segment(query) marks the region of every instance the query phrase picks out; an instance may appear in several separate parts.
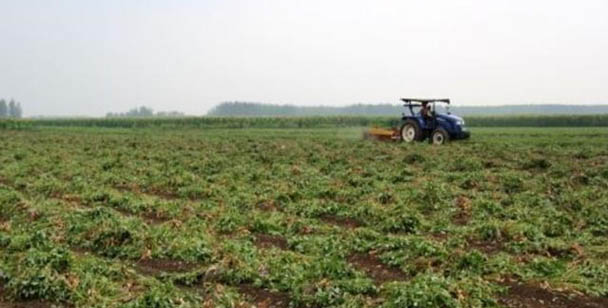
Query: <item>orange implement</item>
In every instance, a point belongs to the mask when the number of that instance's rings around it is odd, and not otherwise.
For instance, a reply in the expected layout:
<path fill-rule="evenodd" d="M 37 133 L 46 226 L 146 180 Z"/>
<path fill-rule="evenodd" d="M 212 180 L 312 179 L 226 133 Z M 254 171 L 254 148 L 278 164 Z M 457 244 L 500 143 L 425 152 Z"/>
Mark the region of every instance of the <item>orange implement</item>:
<path fill-rule="evenodd" d="M 395 128 L 389 129 L 374 127 L 373 127 L 369 129 L 364 133 L 364 138 L 367 139 L 371 139 L 387 141 L 396 141 L 400 140 L 399 131 L 399 130 Z"/>

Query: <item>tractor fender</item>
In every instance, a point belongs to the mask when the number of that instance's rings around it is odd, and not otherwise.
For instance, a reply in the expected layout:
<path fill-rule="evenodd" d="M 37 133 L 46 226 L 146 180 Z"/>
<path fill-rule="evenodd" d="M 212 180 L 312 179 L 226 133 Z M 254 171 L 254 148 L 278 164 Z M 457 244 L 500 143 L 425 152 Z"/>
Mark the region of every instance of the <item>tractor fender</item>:
<path fill-rule="evenodd" d="M 416 121 L 421 129 L 427 128 L 426 127 L 425 123 L 422 118 L 423 117 L 413 116 L 403 116 L 400 125 L 401 127 L 406 121 L 411 120 Z"/>

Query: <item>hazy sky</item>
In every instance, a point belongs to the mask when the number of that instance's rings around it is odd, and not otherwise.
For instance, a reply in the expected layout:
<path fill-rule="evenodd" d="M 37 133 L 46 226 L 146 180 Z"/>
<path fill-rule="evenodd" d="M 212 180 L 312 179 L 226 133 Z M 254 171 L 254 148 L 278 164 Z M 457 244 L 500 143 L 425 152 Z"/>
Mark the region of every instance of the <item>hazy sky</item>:
<path fill-rule="evenodd" d="M 147 105 L 157 110 L 178 110 L 193 114 L 203 114 L 218 102 L 235 100 L 306 105 L 343 105 L 360 102 L 397 102 L 400 96 L 447 96 L 462 105 L 529 103 L 608 103 L 608 0 L 426 0 L 422 1 L 390 0 L 359 1 L 353 0 L 201 0 L 197 1 L 123 0 L 18 0 L 0 0 L 0 97 L 13 97 L 23 103 L 26 115 L 103 115 L 109 111 L 125 111 L 134 106 Z"/>

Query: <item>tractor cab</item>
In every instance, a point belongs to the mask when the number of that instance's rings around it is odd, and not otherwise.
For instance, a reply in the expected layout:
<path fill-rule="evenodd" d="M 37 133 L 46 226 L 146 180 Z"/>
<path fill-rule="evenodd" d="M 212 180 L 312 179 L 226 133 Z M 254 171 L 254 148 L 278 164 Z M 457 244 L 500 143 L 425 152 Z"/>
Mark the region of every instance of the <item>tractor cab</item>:
<path fill-rule="evenodd" d="M 443 144 L 452 140 L 470 138 L 470 133 L 466 127 L 463 119 L 449 112 L 450 99 L 422 99 L 402 98 L 405 107 L 409 109 L 410 115 L 403 113 L 400 134 L 401 140 L 407 142 L 422 141 L 428 138 L 430 143 L 437 144 Z M 438 104 L 445 104 L 446 113 L 441 113 L 437 111 Z"/>

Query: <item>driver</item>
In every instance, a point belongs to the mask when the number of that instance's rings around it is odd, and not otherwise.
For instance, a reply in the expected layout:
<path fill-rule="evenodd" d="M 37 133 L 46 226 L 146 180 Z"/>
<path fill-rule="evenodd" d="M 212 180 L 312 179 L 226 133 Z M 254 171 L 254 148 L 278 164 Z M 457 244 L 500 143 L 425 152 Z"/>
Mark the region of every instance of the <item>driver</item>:
<path fill-rule="evenodd" d="M 423 102 L 422 105 L 420 113 L 422 116 L 422 117 L 426 119 L 431 118 L 431 114 L 430 107 L 428 104 L 428 102 Z"/>

